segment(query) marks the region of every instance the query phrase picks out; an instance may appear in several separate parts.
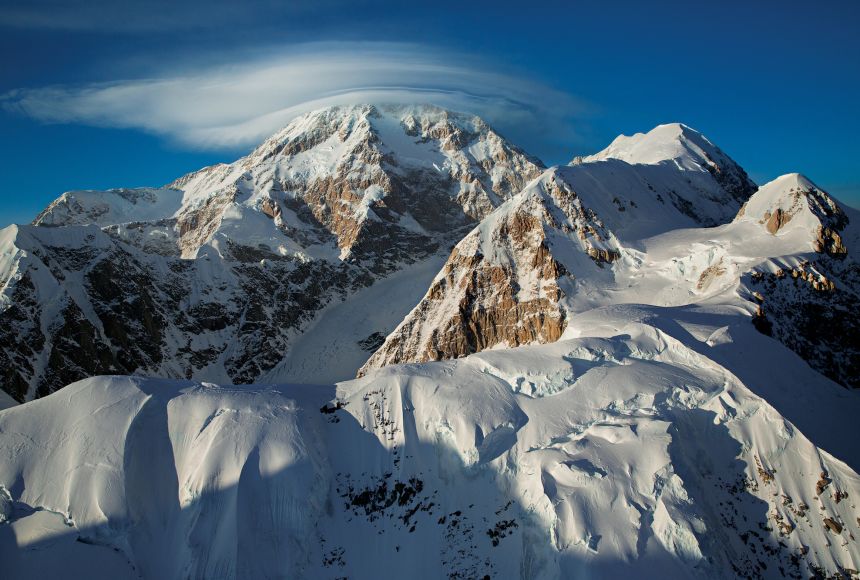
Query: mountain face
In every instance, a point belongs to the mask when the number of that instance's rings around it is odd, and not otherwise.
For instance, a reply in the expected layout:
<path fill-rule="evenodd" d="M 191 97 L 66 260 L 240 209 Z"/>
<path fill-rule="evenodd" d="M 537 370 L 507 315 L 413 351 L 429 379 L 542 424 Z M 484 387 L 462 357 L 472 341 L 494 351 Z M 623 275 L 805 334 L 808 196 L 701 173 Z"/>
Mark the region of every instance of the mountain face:
<path fill-rule="evenodd" d="M 752 310 L 755 327 L 783 343 L 820 372 L 843 385 L 856 388 L 858 367 L 860 269 L 848 250 L 859 242 L 848 215 L 853 214 L 800 174 L 785 175 L 762 187 L 741 205 L 738 183 L 748 183 L 745 172 L 702 136 L 684 125 L 668 125 L 632 138 L 619 138 L 603 153 L 576 161 L 572 166 L 551 169 L 484 220 L 458 244 L 423 299 L 363 367 L 360 373 L 392 364 L 455 358 L 486 349 L 557 340 L 567 327 L 575 331 L 577 316 L 596 308 L 622 303 L 643 303 L 674 307 L 697 303 L 738 308 L 745 316 Z M 698 199 L 696 207 L 705 210 L 719 198 L 723 214 L 738 207 L 735 219 L 714 228 L 685 229 L 684 221 L 699 216 L 701 221 L 721 219 L 712 212 L 705 218 L 666 203 L 663 195 L 682 180 L 690 183 L 676 199 Z M 707 190 L 694 186 L 695 180 L 709 184 Z"/>
<path fill-rule="evenodd" d="M 496 346 L 513 347 L 534 342 L 553 342 L 561 336 L 567 323 L 566 313 L 560 302 L 577 273 L 592 273 L 619 258 L 618 243 L 593 211 L 586 207 L 564 179 L 562 170 L 554 169 L 547 172 L 485 219 L 456 246 L 424 298 L 364 366 L 362 371 L 391 364 L 455 358 Z"/>
<path fill-rule="evenodd" d="M 627 213 L 621 221 L 629 238 L 644 238 L 682 227 L 715 226 L 731 221 L 737 210 L 757 189 L 744 170 L 700 133 L 682 124 L 659 125 L 646 134 L 618 137 L 604 150 L 592 156 L 575 158 L 571 164 L 578 169 L 571 177 L 572 183 L 579 188 L 595 191 L 603 203 L 611 202 L 616 208 L 606 207 L 605 213 L 611 215 L 614 209 Z"/>
<path fill-rule="evenodd" d="M 114 236 L 139 247 L 154 249 L 156 245 L 185 258 L 194 258 L 202 246 L 216 239 L 282 255 L 306 253 L 312 256 L 330 254 L 335 245 L 339 259 L 357 263 L 376 273 L 384 273 L 423 253 L 431 252 L 451 231 L 482 218 L 539 173 L 543 165 L 506 142 L 479 119 L 428 107 L 379 107 L 369 105 L 326 109 L 301 116 L 246 157 L 231 164 L 209 167 L 180 178 L 162 190 L 118 190 L 107 192 L 70 192 L 60 197 L 39 216 L 33 224 L 58 226 L 94 223 L 104 228 L 111 227 Z M 268 217 L 271 223 L 267 229 L 255 213 Z M 242 222 L 252 219 L 261 222 L 252 228 Z"/>
<path fill-rule="evenodd" d="M 589 202 L 596 192 L 574 187 L 582 166 L 554 169 L 489 216 L 458 245 L 422 300 L 363 367 L 362 372 L 392 364 L 453 358 L 495 347 L 554 341 L 586 311 L 619 303 L 642 303 L 676 307 L 696 303 L 737 308 L 742 317 L 752 312 L 755 327 L 786 345 L 823 374 L 848 387 L 855 387 L 860 354 L 857 324 L 860 269 L 847 248 L 859 245 L 848 216 L 857 213 L 837 203 L 805 178 L 796 174 L 777 178 L 753 195 L 732 222 L 716 228 L 670 232 L 643 240 L 627 239 L 606 226 L 607 222 L 624 229 L 612 212 L 595 213 Z M 546 189 L 576 202 L 563 210 Z M 531 227 L 512 228 L 510 224 L 526 224 Z"/>
<path fill-rule="evenodd" d="M 578 160 L 571 166 L 551 169 L 485 219 L 457 245 L 423 299 L 364 366 L 362 372 L 392 364 L 454 358 L 486 349 L 557 340 L 568 326 L 575 329 L 577 316 L 594 308 L 621 303 L 643 303 L 671 306 L 702 302 L 730 305 L 749 311 L 751 296 L 745 285 L 750 280 L 759 281 L 777 257 L 793 256 L 794 261 L 823 260 L 839 271 L 845 284 L 826 297 L 843 296 L 837 308 L 826 306 L 828 324 L 812 312 L 814 300 L 802 297 L 774 313 L 785 318 L 774 336 L 808 360 L 816 359 L 815 368 L 845 385 L 853 385 L 856 352 L 853 340 L 841 345 L 814 336 L 819 323 L 854 335 L 854 317 L 840 314 L 856 310 L 856 267 L 848 255 L 841 232 L 848 224 L 847 211 L 801 176 L 779 178 L 741 203 L 751 186 L 745 172 L 700 134 L 682 125 L 666 125 L 631 138 L 621 137 L 602 153 Z M 790 180 L 803 182 L 806 194 L 787 201 L 778 195 Z M 775 236 L 774 220 L 787 224 L 794 217 L 799 233 Z M 691 221 L 724 223 L 721 227 L 689 229 Z M 762 309 L 756 308 L 757 327 L 765 328 Z"/>
<path fill-rule="evenodd" d="M 59 197 L 29 225 L 0 230 L 0 557 L 4 577 L 253 578 L 409 577 L 640 578 L 857 578 L 860 567 L 860 453 L 857 437 L 860 318 L 859 216 L 798 173 L 756 187 L 739 166 L 701 134 L 678 123 L 614 141 L 605 151 L 548 170 L 477 119 L 435 108 L 368 106 L 330 108 L 302 116 L 237 162 L 202 169 L 161 188 L 71 192 Z"/>
<path fill-rule="evenodd" d="M 857 248 L 860 243 L 857 227 L 860 217 L 857 212 L 840 204 L 803 176 L 791 173 L 763 187 L 750 199 L 736 218 L 737 222 L 755 223 L 777 238 L 795 238 L 812 250 L 801 256 L 784 258 L 769 269 L 756 271 L 750 275 L 747 284 L 759 305 L 753 321 L 762 332 L 777 339 L 799 355 L 814 368 L 837 382 L 853 388 L 860 387 L 860 295 L 860 267 L 849 253 L 849 248 Z"/>
<path fill-rule="evenodd" d="M 11 226 L 2 233 L 4 256 L 0 271 L 5 307 L 0 314 L 0 357 L 3 389 L 20 402 L 42 396 L 83 377 L 109 373 L 131 373 L 248 383 L 275 371 L 277 380 L 296 378 L 293 367 L 275 369 L 323 309 L 411 265 L 436 262 L 435 255 L 457 242 L 460 231 L 484 216 L 542 171 L 540 163 L 504 141 L 479 119 L 432 108 L 355 106 L 329 109 L 301 116 L 242 160 L 192 173 L 161 189 L 70 192 L 60 197 L 36 218 L 33 226 Z M 361 355 L 367 347 L 358 343 L 373 334 L 390 331 L 421 295 L 397 297 L 387 316 L 366 328 L 356 327 L 346 348 Z M 360 361 L 335 378 L 349 378 Z M 398 293 L 390 283 L 385 290 Z"/>

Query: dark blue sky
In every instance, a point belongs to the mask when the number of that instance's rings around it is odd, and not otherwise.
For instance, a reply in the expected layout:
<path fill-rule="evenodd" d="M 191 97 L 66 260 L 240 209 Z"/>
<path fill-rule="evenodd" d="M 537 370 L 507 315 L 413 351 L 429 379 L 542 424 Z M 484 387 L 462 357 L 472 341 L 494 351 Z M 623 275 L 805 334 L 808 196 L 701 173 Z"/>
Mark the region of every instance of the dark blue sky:
<path fill-rule="evenodd" d="M 507 136 L 551 165 L 601 149 L 620 133 L 645 131 L 660 123 L 680 121 L 699 129 L 762 183 L 786 172 L 799 171 L 850 205 L 860 206 L 860 33 L 860 2 L 673 2 L 390 2 L 323 0 L 305 3 L 252 0 L 248 2 L 130 0 L 65 2 L 60 0 L 0 0 L 0 201 L 0 224 L 28 221 L 63 190 L 163 184 L 203 165 L 236 159 L 293 112 L 325 98 L 368 100 L 392 93 L 399 99 L 430 100 L 483 112 Z"/>

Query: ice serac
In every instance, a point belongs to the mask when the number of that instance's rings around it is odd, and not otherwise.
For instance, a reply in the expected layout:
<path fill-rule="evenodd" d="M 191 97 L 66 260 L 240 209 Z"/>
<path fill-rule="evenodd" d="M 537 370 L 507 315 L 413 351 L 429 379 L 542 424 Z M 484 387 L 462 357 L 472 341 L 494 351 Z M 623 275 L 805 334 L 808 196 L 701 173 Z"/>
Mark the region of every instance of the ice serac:
<path fill-rule="evenodd" d="M 0 275 L 0 362 L 3 368 L 2 389 L 19 401 L 34 399 L 87 376 L 109 373 L 131 373 L 245 383 L 275 374 L 279 381 L 305 375 L 311 356 L 278 366 L 325 310 L 385 279 L 387 292 L 398 295 L 398 283 L 412 289 L 414 280 L 393 276 L 407 269 L 428 284 L 440 258 L 471 227 L 544 170 L 541 164 L 504 140 L 480 119 L 430 106 L 389 106 L 358 105 L 323 109 L 300 116 L 244 158 L 190 173 L 165 187 L 65 193 L 28 225 L 3 230 Z M 369 355 L 363 343 L 374 334 L 390 332 L 421 296 L 411 289 L 406 296 L 391 300 L 386 312 L 343 331 L 341 349 L 346 368 L 334 366 L 329 380 L 349 378 Z"/>
<path fill-rule="evenodd" d="M 766 267 L 756 269 L 749 277 L 748 285 L 758 305 L 754 319 L 757 329 L 780 341 L 807 361 L 812 367 L 841 384 L 860 389 L 860 284 L 860 268 L 853 253 L 860 244 L 858 229 L 860 214 L 838 202 L 804 176 L 795 173 L 782 176 L 763 186 L 747 203 L 738 214 L 736 222 L 754 224 L 774 237 L 792 241 L 806 250 L 792 257 L 776 260 Z"/>
<path fill-rule="evenodd" d="M 599 276 L 599 271 L 620 257 L 618 241 L 566 181 L 564 169 L 551 169 L 486 218 L 459 243 L 421 301 L 364 366 L 360 372 L 390 364 L 455 358 L 494 347 L 512 347 L 535 342 L 543 343 L 557 340 L 565 329 L 566 312 L 562 304 L 565 294 L 573 291 L 573 279 L 577 276 Z"/>

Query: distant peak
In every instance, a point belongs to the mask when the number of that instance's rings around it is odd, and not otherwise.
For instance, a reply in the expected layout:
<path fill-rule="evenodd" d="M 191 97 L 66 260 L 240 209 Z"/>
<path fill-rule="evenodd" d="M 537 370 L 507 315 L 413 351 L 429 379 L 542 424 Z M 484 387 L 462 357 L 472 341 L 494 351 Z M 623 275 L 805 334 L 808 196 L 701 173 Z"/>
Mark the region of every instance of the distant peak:
<path fill-rule="evenodd" d="M 675 122 L 656 126 L 646 133 L 637 133 L 631 136 L 620 135 L 605 149 L 591 156 L 575 158 L 570 164 L 574 165 L 609 160 L 618 160 L 633 165 L 668 165 L 681 171 L 702 172 L 710 174 L 731 197 L 740 202 L 746 201 L 757 188 L 742 168 L 700 132 L 683 123 Z"/>
<path fill-rule="evenodd" d="M 430 104 L 366 103 L 347 105 L 335 105 L 306 112 L 295 117 L 283 128 L 264 141 L 249 157 L 255 160 L 267 158 L 275 151 L 281 151 L 287 143 L 296 142 L 299 150 L 305 150 L 337 134 L 341 141 L 346 141 L 352 136 L 358 136 L 359 140 L 371 137 L 382 126 L 390 126 L 392 122 L 403 126 L 404 130 L 412 132 L 426 132 L 437 126 L 444 126 L 474 134 L 481 134 L 493 131 L 479 116 L 454 111 Z"/>
<path fill-rule="evenodd" d="M 657 125 L 657 126 L 648 133 L 664 130 L 671 130 L 681 134 L 688 134 L 701 135 L 701 132 L 681 122 L 674 122 L 670 123 Z"/>
<path fill-rule="evenodd" d="M 699 167 L 702 162 L 723 155 L 703 134 L 687 125 L 675 122 L 656 126 L 646 133 L 637 133 L 630 136 L 620 135 L 604 150 L 582 160 L 587 161 L 609 159 L 618 159 L 633 164 L 655 164 L 674 160 L 682 163 L 687 168 L 693 168 L 692 164 Z"/>
<path fill-rule="evenodd" d="M 274 134 L 272 138 L 291 133 L 321 123 L 333 123 L 366 120 L 371 123 L 376 120 L 386 117 L 402 120 L 418 118 L 432 122 L 449 121 L 458 124 L 468 124 L 480 127 L 487 128 L 486 123 L 477 116 L 446 109 L 432 104 L 364 103 L 366 104 L 336 105 L 313 110 L 294 117 L 283 129 Z"/>
<path fill-rule="evenodd" d="M 428 143 L 435 142 L 435 147 L 449 153 L 465 150 L 478 144 L 478 148 L 467 153 L 485 159 L 500 155 L 502 159 L 512 154 L 520 156 L 530 164 L 542 169 L 543 163 L 509 142 L 479 117 L 473 114 L 458 112 L 430 104 L 377 103 L 372 104 L 340 105 L 314 110 L 295 117 L 288 125 L 266 140 L 241 162 L 246 169 L 276 157 L 289 157 L 312 150 L 325 151 L 330 161 L 336 162 L 335 157 L 347 158 L 373 150 L 372 156 L 394 154 L 401 157 L 429 159 L 430 153 L 417 149 L 427 149 Z M 438 167 L 445 161 L 441 157 L 436 159 Z"/>
<path fill-rule="evenodd" d="M 812 233 L 812 243 L 815 251 L 839 255 L 844 254 L 846 250 L 840 234 L 849 222 L 844 210 L 836 200 L 800 173 L 790 173 L 781 176 L 762 186 L 740 210 L 734 221 L 755 221 L 764 225 L 770 234 L 777 234 L 788 227 Z"/>
<path fill-rule="evenodd" d="M 794 172 L 779 176 L 771 182 L 762 187 L 762 189 L 768 186 L 778 187 L 783 189 L 790 188 L 798 188 L 806 190 L 811 189 L 820 189 L 817 185 L 804 175 L 800 173 Z"/>
<path fill-rule="evenodd" d="M 750 200 L 750 203 L 755 202 L 780 203 L 790 198 L 794 198 L 802 194 L 807 194 L 815 192 L 819 192 L 824 195 L 823 191 L 813 182 L 803 174 L 794 172 L 782 175 L 763 185 L 754 195 Z"/>

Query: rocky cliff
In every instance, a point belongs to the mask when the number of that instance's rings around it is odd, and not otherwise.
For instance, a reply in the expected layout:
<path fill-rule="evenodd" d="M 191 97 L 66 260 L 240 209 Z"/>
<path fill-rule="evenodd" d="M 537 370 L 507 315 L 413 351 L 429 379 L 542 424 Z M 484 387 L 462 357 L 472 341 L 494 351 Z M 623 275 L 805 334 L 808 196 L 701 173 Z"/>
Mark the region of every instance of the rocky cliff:
<path fill-rule="evenodd" d="M 423 299 L 364 366 L 360 372 L 390 364 L 456 358 L 492 347 L 513 347 L 534 342 L 543 343 L 558 340 L 566 325 L 566 313 L 560 302 L 573 288 L 572 280 L 578 275 L 589 276 L 593 270 L 612 263 L 620 255 L 617 242 L 593 211 L 585 206 L 558 170 L 549 170 L 519 194 L 503 205 L 458 243 Z"/>

